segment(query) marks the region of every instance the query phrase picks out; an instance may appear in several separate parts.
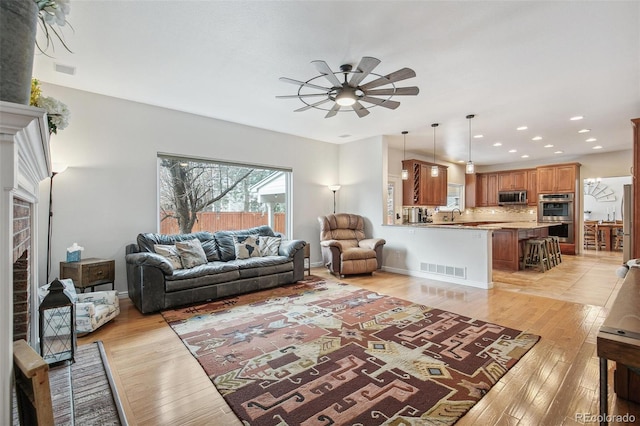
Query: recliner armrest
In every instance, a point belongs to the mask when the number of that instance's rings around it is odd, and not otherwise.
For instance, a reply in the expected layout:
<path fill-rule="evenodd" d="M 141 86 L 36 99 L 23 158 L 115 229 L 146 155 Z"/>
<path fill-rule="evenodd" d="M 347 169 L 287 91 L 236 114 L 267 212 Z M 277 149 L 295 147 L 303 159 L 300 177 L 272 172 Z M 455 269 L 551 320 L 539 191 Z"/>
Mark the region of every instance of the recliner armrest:
<path fill-rule="evenodd" d="M 387 242 L 383 239 L 379 238 L 371 238 L 369 239 L 365 239 L 358 242 L 359 247 L 364 248 L 375 250 L 378 246 L 384 245 Z"/>
<path fill-rule="evenodd" d="M 166 275 L 172 275 L 174 270 L 170 262 L 165 258 L 156 253 L 144 252 L 139 253 L 133 253 L 125 255 L 126 263 L 129 264 L 148 267 L 154 267 L 158 268 Z"/>
<path fill-rule="evenodd" d="M 340 241 L 338 240 L 322 240 L 324 241 L 320 241 L 321 248 L 322 247 L 335 247 L 339 249 L 341 252 L 343 249 L 343 247 Z"/>

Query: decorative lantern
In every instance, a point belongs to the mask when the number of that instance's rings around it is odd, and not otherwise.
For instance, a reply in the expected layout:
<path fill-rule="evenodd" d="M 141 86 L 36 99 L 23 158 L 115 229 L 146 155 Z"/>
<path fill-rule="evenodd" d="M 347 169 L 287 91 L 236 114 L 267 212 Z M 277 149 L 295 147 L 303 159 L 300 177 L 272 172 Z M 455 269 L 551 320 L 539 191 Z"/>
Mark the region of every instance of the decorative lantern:
<path fill-rule="evenodd" d="M 64 286 L 62 282 L 56 279 L 50 284 L 48 294 L 44 297 L 39 307 L 40 343 L 40 354 L 45 361 L 49 364 L 56 365 L 68 361 L 73 362 L 76 344 L 75 325 L 75 306 L 73 302 L 64 292 Z"/>

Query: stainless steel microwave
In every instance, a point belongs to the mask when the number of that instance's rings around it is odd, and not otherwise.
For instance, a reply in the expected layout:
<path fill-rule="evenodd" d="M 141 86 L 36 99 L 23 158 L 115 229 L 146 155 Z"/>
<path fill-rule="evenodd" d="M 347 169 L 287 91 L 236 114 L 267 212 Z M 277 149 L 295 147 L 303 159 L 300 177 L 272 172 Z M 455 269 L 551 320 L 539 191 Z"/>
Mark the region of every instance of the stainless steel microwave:
<path fill-rule="evenodd" d="M 498 205 L 523 205 L 527 204 L 527 191 L 524 190 L 520 191 L 498 191 Z"/>

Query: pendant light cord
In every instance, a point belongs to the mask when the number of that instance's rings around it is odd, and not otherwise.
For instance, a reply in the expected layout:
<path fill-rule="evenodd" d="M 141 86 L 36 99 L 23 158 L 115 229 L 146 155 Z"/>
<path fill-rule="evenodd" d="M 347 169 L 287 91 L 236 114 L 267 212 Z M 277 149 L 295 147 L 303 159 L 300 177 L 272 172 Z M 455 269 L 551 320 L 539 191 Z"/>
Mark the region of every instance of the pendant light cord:
<path fill-rule="evenodd" d="M 471 119 L 472 119 L 476 116 L 472 114 L 469 115 L 468 114 L 466 118 L 467 118 L 469 122 L 469 137 L 468 156 L 468 161 L 471 162 Z"/>

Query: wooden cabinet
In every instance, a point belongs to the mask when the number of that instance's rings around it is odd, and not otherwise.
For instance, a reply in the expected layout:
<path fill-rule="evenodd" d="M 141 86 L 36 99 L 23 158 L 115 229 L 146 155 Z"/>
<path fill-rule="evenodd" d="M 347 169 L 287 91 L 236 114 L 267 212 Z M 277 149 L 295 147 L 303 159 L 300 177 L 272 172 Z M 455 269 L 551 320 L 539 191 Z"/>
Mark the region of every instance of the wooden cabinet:
<path fill-rule="evenodd" d="M 514 170 L 516 171 L 500 172 L 498 175 L 498 191 L 521 190 L 525 190 L 527 181 L 526 174 L 526 170 Z"/>
<path fill-rule="evenodd" d="M 567 164 L 537 167 L 537 194 L 554 193 L 575 193 L 576 187 L 576 181 L 578 174 L 579 163 L 570 163 L 572 164 Z"/>
<path fill-rule="evenodd" d="M 470 208 L 478 206 L 477 193 L 478 179 L 478 174 L 472 173 L 474 174 L 465 174 L 465 208 Z"/>
<path fill-rule="evenodd" d="M 526 186 L 528 205 L 531 206 L 538 206 L 537 177 L 537 172 L 534 168 L 530 170 L 527 170 L 527 188 Z"/>
<path fill-rule="evenodd" d="M 412 206 L 443 206 L 447 204 L 447 167 L 436 164 L 439 168 L 439 175 L 436 177 L 431 176 L 431 166 L 435 164 L 418 160 L 405 160 L 403 163 L 403 169 L 409 170 L 409 179 L 403 182 L 403 205 Z"/>
<path fill-rule="evenodd" d="M 497 198 L 498 188 L 498 173 L 487 173 L 477 175 L 476 199 L 478 207 L 497 206 L 498 196 Z"/>

